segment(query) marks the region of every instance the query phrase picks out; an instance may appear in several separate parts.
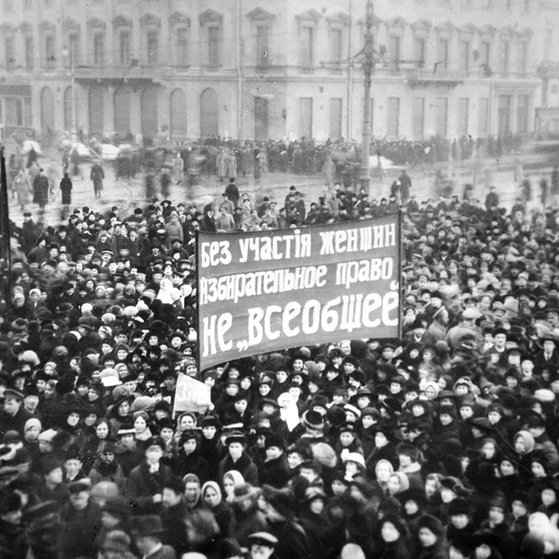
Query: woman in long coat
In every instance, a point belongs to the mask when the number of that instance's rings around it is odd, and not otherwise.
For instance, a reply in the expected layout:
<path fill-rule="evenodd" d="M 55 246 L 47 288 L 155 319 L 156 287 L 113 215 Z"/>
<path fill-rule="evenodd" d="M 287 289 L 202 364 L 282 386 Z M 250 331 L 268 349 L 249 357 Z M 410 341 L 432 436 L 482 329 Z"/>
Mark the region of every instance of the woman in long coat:
<path fill-rule="evenodd" d="M 72 203 L 71 200 L 71 196 L 73 185 L 68 173 L 64 173 L 64 175 L 60 183 L 60 187 L 62 199 L 62 203 L 64 206 L 68 206 Z"/>
<path fill-rule="evenodd" d="M 227 175 L 227 157 L 225 152 L 222 149 L 218 154 L 216 160 L 216 171 L 218 176 L 221 182 Z"/>
<path fill-rule="evenodd" d="M 14 179 L 14 188 L 17 194 L 17 201 L 21 208 L 21 210 L 25 210 L 25 206 L 31 202 L 33 197 L 33 193 L 30 182 L 29 178 L 24 170 L 21 168 L 17 175 Z"/>
<path fill-rule="evenodd" d="M 233 179 L 237 178 L 237 160 L 235 156 L 231 151 L 227 155 L 225 163 L 226 163 L 226 174 L 229 179 Z"/>

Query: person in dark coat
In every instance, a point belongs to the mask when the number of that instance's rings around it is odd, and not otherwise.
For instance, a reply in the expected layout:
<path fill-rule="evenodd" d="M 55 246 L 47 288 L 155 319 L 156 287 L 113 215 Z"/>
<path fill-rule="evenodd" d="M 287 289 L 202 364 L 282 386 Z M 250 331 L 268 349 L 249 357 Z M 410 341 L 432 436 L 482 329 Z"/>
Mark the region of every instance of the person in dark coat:
<path fill-rule="evenodd" d="M 409 177 L 404 169 L 398 179 L 400 186 L 400 192 L 401 200 L 402 204 L 406 204 L 410 196 L 410 191 L 412 184 L 410 177 Z"/>
<path fill-rule="evenodd" d="M 22 215 L 24 216 L 24 221 L 22 226 L 21 241 L 22 249 L 27 255 L 35 245 L 40 235 L 40 229 L 33 219 L 31 212 L 26 212 Z"/>
<path fill-rule="evenodd" d="M 33 202 L 38 204 L 40 209 L 43 210 L 48 202 L 49 187 L 49 183 L 48 179 L 45 175 L 43 169 L 41 168 L 38 174 L 33 181 Z"/>
<path fill-rule="evenodd" d="M 282 437 L 273 433 L 266 435 L 265 443 L 266 457 L 263 467 L 264 472 L 261 481 L 262 484 L 267 484 L 279 489 L 285 486 L 291 477 L 287 460 L 285 453 L 285 442 Z"/>
<path fill-rule="evenodd" d="M 0 435 L 4 435 L 7 431 L 14 430 L 18 432 L 23 439 L 25 433 L 25 423 L 31 418 L 35 416 L 23 406 L 24 394 L 17 390 L 13 389 L 6 389 L 4 393 L 4 410 L 0 415 Z"/>
<path fill-rule="evenodd" d="M 3 492 L 0 498 L 0 556 L 6 559 L 18 559 L 26 556 L 26 542 L 24 525 L 22 523 L 22 503 L 20 495 L 15 491 Z"/>
<path fill-rule="evenodd" d="M 209 509 L 213 514 L 218 524 L 222 536 L 227 535 L 233 514 L 231 506 L 226 502 L 223 499 L 222 493 L 219 484 L 213 481 L 208 481 L 202 486 L 201 493 L 201 497 L 204 507 Z"/>
<path fill-rule="evenodd" d="M 218 480 L 222 480 L 225 473 L 231 470 L 236 470 L 241 474 L 246 482 L 255 486 L 259 485 L 258 469 L 248 454 L 245 453 L 244 449 L 246 441 L 244 434 L 240 432 L 233 432 L 227 438 L 225 442 L 227 449 L 227 455 L 220 461 L 218 469 Z"/>
<path fill-rule="evenodd" d="M 176 559 L 177 555 L 174 549 L 167 544 L 163 544 L 164 534 L 164 528 L 160 517 L 153 514 L 137 516 L 132 525 L 130 532 L 135 545 L 142 557 L 152 559 Z"/>
<path fill-rule="evenodd" d="M 95 559 L 100 546 L 100 542 L 96 535 L 101 525 L 101 509 L 94 500 L 90 498 L 91 482 L 86 478 L 70 484 L 68 489 L 70 494 L 69 503 L 61 511 L 62 528 L 59 535 L 59 559 L 90 558 Z"/>
<path fill-rule="evenodd" d="M 149 440 L 145 450 L 145 460 L 131 471 L 126 484 L 125 494 L 129 499 L 135 503 L 139 511 L 146 513 L 159 512 L 161 507 L 163 487 L 173 475 L 172 470 L 167 466 L 161 463 L 165 446 L 164 442 L 158 437 L 154 437 Z"/>
<path fill-rule="evenodd" d="M 67 208 L 72 203 L 71 198 L 72 191 L 73 185 L 68 173 L 64 173 L 64 175 L 60 183 L 60 188 L 62 195 L 62 204 Z"/>
<path fill-rule="evenodd" d="M 174 476 L 164 482 L 162 497 L 163 510 L 161 514 L 161 520 L 166 532 L 163 542 L 171 546 L 179 556 L 187 551 L 188 545 L 186 537 L 186 530 L 184 520 L 187 513 L 187 509 L 184 498 L 185 485 L 181 478 Z"/>
<path fill-rule="evenodd" d="M 275 547 L 275 554 L 278 559 L 291 559 L 295 557 L 302 559 L 310 559 L 312 555 L 309 545 L 307 535 L 304 529 L 295 516 L 295 501 L 293 497 L 290 493 L 278 490 L 268 485 L 263 485 L 263 496 L 265 500 L 265 509 L 264 513 L 266 517 L 268 525 L 268 531 L 279 540 Z"/>
<path fill-rule="evenodd" d="M 103 179 L 105 178 L 104 171 L 102 167 L 99 162 L 95 162 L 91 169 L 90 174 L 90 180 L 92 180 L 94 188 L 94 192 L 96 197 L 100 197 L 103 189 Z"/>
<path fill-rule="evenodd" d="M 205 458 L 202 457 L 199 450 L 200 436 L 197 431 L 191 430 L 187 430 L 182 433 L 179 443 L 179 452 L 173 463 L 173 471 L 178 475 L 182 477 L 189 473 L 195 474 L 200 480 L 202 484 L 208 479 L 209 469 L 209 465 Z"/>
<path fill-rule="evenodd" d="M 379 552 L 378 557 L 381 559 L 411 559 L 411 555 L 405 522 L 399 517 L 387 514 L 380 521 L 378 526 L 380 538 L 379 543 Z"/>
<path fill-rule="evenodd" d="M 416 530 L 417 547 L 413 557 L 415 559 L 448 559 L 448 553 L 444 527 L 441 521 L 432 515 L 426 514 L 419 518 L 417 523 Z"/>
<path fill-rule="evenodd" d="M 239 190 L 235 182 L 235 178 L 231 178 L 229 183 L 225 189 L 225 194 L 228 199 L 233 203 L 235 208 L 239 206 L 238 205 L 240 194 Z"/>

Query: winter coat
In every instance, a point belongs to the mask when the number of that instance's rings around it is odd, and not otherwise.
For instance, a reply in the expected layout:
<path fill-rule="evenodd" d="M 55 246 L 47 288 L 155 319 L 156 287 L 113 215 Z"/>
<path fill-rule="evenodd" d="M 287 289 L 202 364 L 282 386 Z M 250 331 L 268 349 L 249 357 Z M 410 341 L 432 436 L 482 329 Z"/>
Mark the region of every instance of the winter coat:
<path fill-rule="evenodd" d="M 444 541 L 438 540 L 435 545 L 425 548 L 423 547 L 419 548 L 413 556 L 413 559 L 448 559 L 449 556 L 447 546 Z"/>
<path fill-rule="evenodd" d="M 235 463 L 228 453 L 219 463 L 217 480 L 222 480 L 225 473 L 231 470 L 235 470 L 239 472 L 247 483 L 250 483 L 254 486 L 259 486 L 258 471 L 256 466 L 250 457 L 244 452 L 239 459 Z"/>
<path fill-rule="evenodd" d="M 202 457 L 199 451 L 196 451 L 189 455 L 186 455 L 182 450 L 173 461 L 173 466 L 172 468 L 175 473 L 181 477 L 183 477 L 187 474 L 195 474 L 200 480 L 201 485 L 210 478 L 208 477 L 209 471 L 209 465 L 206 459 Z"/>
<path fill-rule="evenodd" d="M 61 514 L 62 526 L 59 535 L 59 559 L 73 559 L 77 557 L 96 558 L 101 543 L 96 536 L 101 526 L 101 510 L 94 500 L 90 497 L 89 501 L 85 509 L 81 510 L 76 510 L 72 505 L 67 505 L 63 510 Z"/>
<path fill-rule="evenodd" d="M 153 514 L 159 512 L 160 506 L 153 502 L 153 496 L 162 492 L 164 485 L 173 475 L 172 469 L 160 463 L 158 471 L 150 474 L 148 462 L 144 462 L 131 471 L 126 483 L 125 494 L 128 498 L 136 502 L 139 511 L 143 514 Z"/>
<path fill-rule="evenodd" d="M 254 532 L 267 531 L 268 529 L 266 518 L 262 512 L 258 510 L 255 502 L 249 511 L 245 512 L 240 511 L 237 507 L 233 507 L 233 512 L 228 530 L 228 536 L 235 537 L 242 547 L 248 547 L 248 536 Z"/>
<path fill-rule="evenodd" d="M 71 204 L 71 195 L 73 186 L 70 177 L 64 177 L 60 183 L 60 188 L 62 196 L 62 204 L 67 205 Z"/>
<path fill-rule="evenodd" d="M 278 559 L 291 559 L 295 558 L 302 559 L 311 559 L 312 555 L 307 536 L 303 527 L 298 523 L 293 520 L 282 520 L 284 521 L 272 522 L 268 521 L 268 531 L 274 535 L 279 540 L 274 549 L 274 553 Z"/>
<path fill-rule="evenodd" d="M 261 484 L 267 484 L 279 489 L 285 486 L 291 477 L 286 457 L 282 452 L 282 455 L 276 459 L 267 461 L 264 462 L 263 467 L 264 472 L 261 480 Z"/>
<path fill-rule="evenodd" d="M 112 464 L 106 465 L 101 462 L 97 462 L 92 468 L 89 473 L 89 477 L 93 486 L 102 481 L 109 481 L 115 483 L 122 492 L 124 488 L 126 480 L 121 467 L 115 459 Z"/>
<path fill-rule="evenodd" d="M 19 175 L 14 178 L 14 184 L 13 182 L 17 195 L 17 201 L 20 206 L 24 206 L 32 201 L 33 194 L 28 177 L 24 175 Z"/>
<path fill-rule="evenodd" d="M 188 550 L 188 544 L 184 519 L 187 514 L 187 508 L 183 500 L 179 504 L 168 508 L 164 508 L 161 514 L 161 521 L 166 531 L 163 543 L 171 546 L 176 552 L 179 557 Z"/>

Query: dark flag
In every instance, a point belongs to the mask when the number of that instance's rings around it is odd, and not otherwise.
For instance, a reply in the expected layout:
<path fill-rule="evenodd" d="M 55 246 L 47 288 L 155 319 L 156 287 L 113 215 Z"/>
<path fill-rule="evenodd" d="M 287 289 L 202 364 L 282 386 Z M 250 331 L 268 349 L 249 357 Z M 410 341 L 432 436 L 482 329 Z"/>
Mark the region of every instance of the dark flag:
<path fill-rule="evenodd" d="M 8 193 L 8 182 L 6 170 L 6 165 L 4 153 L 4 148 L 0 148 L 0 284 L 1 292 L 0 299 L 5 300 L 1 306 L 7 311 L 10 303 L 11 263 L 10 228 L 9 214 Z"/>

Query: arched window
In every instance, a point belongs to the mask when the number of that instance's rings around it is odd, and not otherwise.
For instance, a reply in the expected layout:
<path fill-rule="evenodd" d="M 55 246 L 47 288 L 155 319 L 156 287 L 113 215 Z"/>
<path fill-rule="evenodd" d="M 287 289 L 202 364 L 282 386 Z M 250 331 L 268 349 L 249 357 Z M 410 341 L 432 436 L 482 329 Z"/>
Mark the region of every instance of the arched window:
<path fill-rule="evenodd" d="M 170 104 L 170 127 L 172 136 L 187 136 L 187 121 L 186 100 L 186 96 L 183 90 L 177 88 L 171 93 Z"/>
<path fill-rule="evenodd" d="M 43 133 L 49 130 L 54 133 L 54 97 L 52 91 L 49 87 L 44 87 L 41 92 L 41 127 Z"/>
<path fill-rule="evenodd" d="M 216 92 L 210 88 L 206 88 L 201 95 L 201 138 L 216 136 L 219 134 L 219 114 L 218 98 Z"/>
<path fill-rule="evenodd" d="M 130 123 L 130 91 L 124 88 L 120 88 L 115 91 L 114 104 L 114 129 L 117 134 L 124 136 L 130 133 L 131 128 Z"/>
<path fill-rule="evenodd" d="M 157 91 L 154 89 L 146 89 L 142 92 L 141 101 L 141 113 L 142 135 L 154 137 L 158 131 L 158 106 Z"/>
<path fill-rule="evenodd" d="M 96 88 L 90 91 L 89 96 L 89 134 L 95 134 L 102 135 L 104 130 L 104 90 Z"/>
<path fill-rule="evenodd" d="M 64 107 L 64 128 L 67 132 L 72 130 L 72 87 L 67 87 L 64 92 L 64 97 L 63 101 Z"/>

